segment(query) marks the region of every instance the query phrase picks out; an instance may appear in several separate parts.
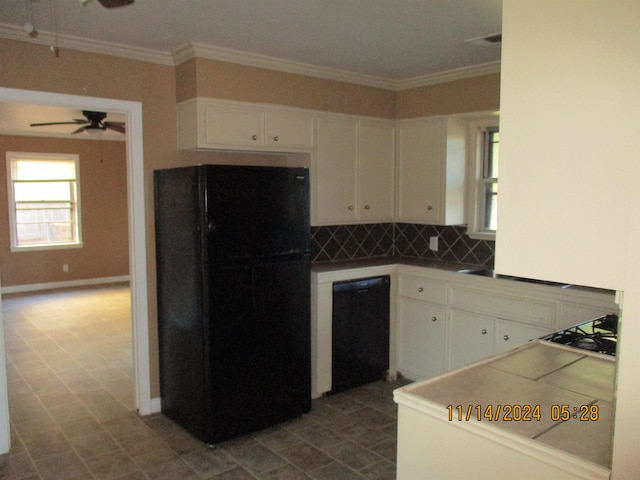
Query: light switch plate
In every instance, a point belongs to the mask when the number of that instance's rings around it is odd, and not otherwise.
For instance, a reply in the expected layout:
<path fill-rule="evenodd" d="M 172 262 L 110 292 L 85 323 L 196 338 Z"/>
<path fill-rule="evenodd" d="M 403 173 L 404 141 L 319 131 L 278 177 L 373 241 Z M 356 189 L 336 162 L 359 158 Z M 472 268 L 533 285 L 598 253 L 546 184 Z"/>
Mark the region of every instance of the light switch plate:
<path fill-rule="evenodd" d="M 433 236 L 429 237 L 429 249 L 433 251 L 438 251 L 438 236 Z"/>

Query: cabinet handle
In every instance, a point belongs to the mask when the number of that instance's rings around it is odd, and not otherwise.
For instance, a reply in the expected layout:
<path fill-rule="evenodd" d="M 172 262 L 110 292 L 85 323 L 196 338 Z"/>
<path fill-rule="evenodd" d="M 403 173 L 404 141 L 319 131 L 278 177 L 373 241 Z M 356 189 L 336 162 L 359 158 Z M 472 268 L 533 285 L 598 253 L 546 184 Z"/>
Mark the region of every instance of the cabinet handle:
<path fill-rule="evenodd" d="M 348 208 L 348 209 L 352 211 L 354 209 L 353 205 L 349 205 Z"/>
<path fill-rule="evenodd" d="M 509 340 L 509 335 L 504 335 L 503 338 L 506 342 L 507 341 Z"/>
<path fill-rule="evenodd" d="M 280 137 L 277 136 L 273 137 L 273 140 L 276 142 L 280 141 L 279 140 L 279 138 Z"/>
<path fill-rule="evenodd" d="M 365 210 L 369 210 L 370 208 L 370 206 L 369 205 L 365 205 L 364 208 Z"/>
<path fill-rule="evenodd" d="M 486 335 L 488 333 L 487 329 L 482 329 L 482 332 L 481 330 L 482 335 Z"/>
<path fill-rule="evenodd" d="M 437 321 L 437 317 L 435 316 L 433 316 L 431 320 L 433 321 L 431 322 L 435 322 Z"/>
<path fill-rule="evenodd" d="M 428 205 L 427 208 L 428 211 L 430 211 L 434 208 L 430 205 Z"/>
<path fill-rule="evenodd" d="M 252 140 L 256 141 L 257 139 L 257 135 L 253 135 L 252 138 Z"/>
<path fill-rule="evenodd" d="M 419 287 L 418 290 L 418 292 L 422 293 L 424 291 L 423 287 Z"/>

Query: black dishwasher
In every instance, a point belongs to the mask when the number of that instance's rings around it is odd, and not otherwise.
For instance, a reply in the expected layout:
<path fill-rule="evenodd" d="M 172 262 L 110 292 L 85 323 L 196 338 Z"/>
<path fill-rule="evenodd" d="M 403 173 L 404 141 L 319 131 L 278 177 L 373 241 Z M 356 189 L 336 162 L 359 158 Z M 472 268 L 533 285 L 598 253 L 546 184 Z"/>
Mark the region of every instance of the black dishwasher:
<path fill-rule="evenodd" d="M 389 305 L 390 283 L 389 276 L 376 277 L 333 283 L 332 340 L 332 393 L 334 393 L 382 379 L 389 367 Z"/>

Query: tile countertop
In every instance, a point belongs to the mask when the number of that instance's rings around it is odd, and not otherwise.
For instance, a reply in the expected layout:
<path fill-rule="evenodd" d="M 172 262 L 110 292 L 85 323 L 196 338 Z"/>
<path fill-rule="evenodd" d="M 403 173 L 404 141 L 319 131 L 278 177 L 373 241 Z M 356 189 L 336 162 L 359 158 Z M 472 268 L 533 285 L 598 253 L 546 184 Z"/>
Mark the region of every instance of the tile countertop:
<path fill-rule="evenodd" d="M 427 411 L 456 423 L 463 422 L 471 429 L 475 423 L 488 428 L 496 428 L 557 449 L 606 468 L 610 468 L 611 452 L 615 360 L 605 355 L 586 353 L 582 351 L 541 341 L 534 341 L 520 348 L 427 381 L 412 384 L 396 390 L 396 402 L 405 393 L 429 406 Z M 512 413 L 517 416 L 520 405 L 540 406 L 540 421 L 534 418 L 530 421 L 504 421 L 504 405 L 518 406 Z M 489 421 L 486 417 L 477 422 L 477 405 L 485 412 L 490 405 L 494 416 L 498 405 L 503 408 L 498 420 Z M 568 406 L 566 421 L 554 419 L 563 412 L 562 405 Z M 457 405 L 461 405 L 463 421 L 458 420 Z M 469 406 L 471 410 L 470 421 L 465 420 Z M 587 418 L 581 422 L 580 416 L 583 411 Z"/>

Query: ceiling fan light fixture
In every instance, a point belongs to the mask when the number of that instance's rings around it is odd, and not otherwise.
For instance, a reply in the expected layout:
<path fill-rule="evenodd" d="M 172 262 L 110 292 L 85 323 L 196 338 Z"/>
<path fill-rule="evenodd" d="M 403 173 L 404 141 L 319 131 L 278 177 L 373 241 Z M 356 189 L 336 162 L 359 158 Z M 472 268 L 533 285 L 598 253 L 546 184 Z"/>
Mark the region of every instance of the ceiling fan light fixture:
<path fill-rule="evenodd" d="M 95 126 L 87 125 L 89 126 L 84 127 L 83 130 L 85 132 L 90 136 L 96 138 L 101 138 L 106 129 L 105 127 Z"/>

